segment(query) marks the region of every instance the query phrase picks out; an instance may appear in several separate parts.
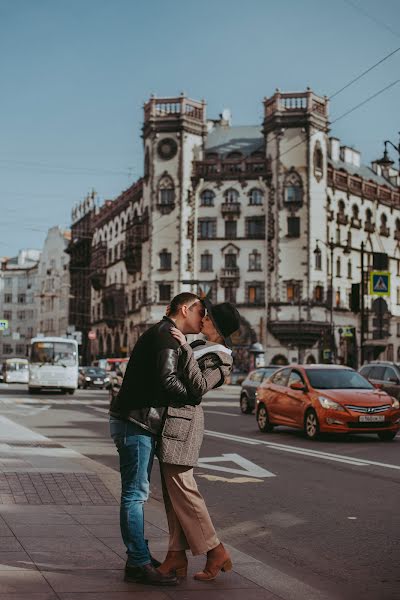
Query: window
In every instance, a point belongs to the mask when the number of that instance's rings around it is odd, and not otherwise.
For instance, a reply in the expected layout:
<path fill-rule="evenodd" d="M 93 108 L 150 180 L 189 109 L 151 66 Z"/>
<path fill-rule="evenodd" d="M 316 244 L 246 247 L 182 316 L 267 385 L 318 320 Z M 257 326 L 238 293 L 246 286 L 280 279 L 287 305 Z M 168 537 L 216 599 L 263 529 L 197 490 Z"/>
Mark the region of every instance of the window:
<path fill-rule="evenodd" d="M 285 203 L 292 204 L 301 204 L 303 199 L 303 187 L 301 178 L 299 174 L 295 171 L 291 170 L 288 174 L 285 179 L 284 188 L 284 199 Z"/>
<path fill-rule="evenodd" d="M 200 270 L 203 271 L 212 271 L 213 269 L 213 257 L 210 253 L 206 252 L 202 254 L 201 255 L 201 261 Z"/>
<path fill-rule="evenodd" d="M 289 386 L 294 383 L 296 383 L 298 382 L 303 384 L 304 386 L 304 381 L 302 377 L 298 371 L 293 370 L 290 374 L 289 380 L 288 381 L 287 386 Z"/>
<path fill-rule="evenodd" d="M 239 202 L 239 192 L 232 188 L 231 188 L 227 190 L 224 195 L 226 204 L 227 203 L 235 203 Z"/>
<path fill-rule="evenodd" d="M 400 337 L 400 322 L 397 322 L 397 327 L 396 334 L 397 332 L 397 337 Z"/>
<path fill-rule="evenodd" d="M 164 270 L 168 271 L 171 270 L 171 253 L 166 250 L 162 250 L 159 255 L 160 261 L 160 270 Z"/>
<path fill-rule="evenodd" d="M 396 293 L 397 295 L 397 305 L 400 305 L 400 287 L 397 287 Z"/>
<path fill-rule="evenodd" d="M 347 277 L 348 279 L 352 279 L 352 263 L 349 259 L 347 266 Z"/>
<path fill-rule="evenodd" d="M 336 277 L 341 277 L 341 260 L 339 256 L 336 261 Z"/>
<path fill-rule="evenodd" d="M 252 239 L 265 239 L 265 217 L 250 217 L 246 219 L 246 237 Z"/>
<path fill-rule="evenodd" d="M 322 270 L 322 255 L 321 251 L 319 247 L 317 247 L 314 252 L 315 260 L 315 269 L 318 270 Z"/>
<path fill-rule="evenodd" d="M 215 194 L 210 190 L 206 190 L 204 191 L 203 191 L 200 197 L 200 202 L 201 206 L 214 206 L 214 204 Z"/>
<path fill-rule="evenodd" d="M 391 367 L 386 367 L 383 378 L 386 382 L 398 383 L 399 382 L 399 378 L 395 370 Z"/>
<path fill-rule="evenodd" d="M 336 301 L 336 307 L 340 307 L 341 303 L 341 292 L 339 288 L 336 292 L 336 297 L 335 295 Z"/>
<path fill-rule="evenodd" d="M 264 304 L 264 284 L 260 282 L 256 282 L 252 283 L 246 283 L 246 300 L 248 304 L 260 305 Z"/>
<path fill-rule="evenodd" d="M 384 375 L 385 367 L 383 366 L 373 366 L 370 372 L 368 377 L 369 379 L 382 380 Z"/>
<path fill-rule="evenodd" d="M 300 284 L 297 282 L 290 282 L 286 284 L 286 289 L 287 301 L 290 302 L 295 302 L 299 300 L 300 298 Z"/>
<path fill-rule="evenodd" d="M 249 196 L 249 204 L 252 205 L 262 205 L 263 203 L 263 198 L 264 200 L 263 192 L 259 189 L 255 188 L 250 191 Z"/>
<path fill-rule="evenodd" d="M 198 235 L 199 239 L 209 239 L 216 238 L 216 219 L 198 219 Z"/>
<path fill-rule="evenodd" d="M 314 298 L 315 302 L 319 303 L 323 302 L 323 296 L 324 290 L 323 286 L 319 285 L 317 285 L 314 289 Z"/>
<path fill-rule="evenodd" d="M 272 376 L 270 380 L 273 384 L 281 386 L 286 386 L 286 385 L 291 368 L 285 368 L 278 371 Z"/>
<path fill-rule="evenodd" d="M 12 303 L 12 294 L 4 294 L 4 302 L 7 303 Z"/>
<path fill-rule="evenodd" d="M 169 284 L 159 284 L 159 301 L 162 302 L 169 302 L 171 299 L 171 285 Z"/>
<path fill-rule="evenodd" d="M 336 244 L 340 245 L 341 241 L 341 233 L 340 228 L 337 228 L 336 231 Z"/>
<path fill-rule="evenodd" d="M 288 237 L 296 238 L 300 237 L 300 218 L 298 217 L 292 217 L 292 216 L 287 218 L 287 220 L 288 234 L 287 232 Z"/>
<path fill-rule="evenodd" d="M 170 176 L 166 175 L 160 180 L 159 186 L 159 198 L 158 200 L 160 208 L 172 209 L 174 207 L 175 199 L 175 193 L 174 184 Z"/>
<path fill-rule="evenodd" d="M 13 352 L 12 346 L 9 344 L 3 344 L 3 354 L 12 354 Z"/>
<path fill-rule="evenodd" d="M 264 371 L 260 369 L 260 370 L 253 371 L 249 376 L 249 377 L 247 378 L 253 382 L 261 382 L 263 379 Z"/>
<path fill-rule="evenodd" d="M 228 253 L 224 255 L 225 263 L 225 268 L 228 269 L 235 269 L 237 266 L 237 255 L 233 253 Z"/>
<path fill-rule="evenodd" d="M 4 319 L 9 321 L 12 320 L 12 311 L 4 311 L 3 316 L 4 314 Z"/>
<path fill-rule="evenodd" d="M 229 285 L 224 288 L 224 298 L 225 302 L 236 303 L 236 296 L 237 288 L 232 285 Z"/>
<path fill-rule="evenodd" d="M 260 271 L 262 270 L 261 261 L 261 254 L 257 250 L 253 250 L 253 252 L 249 254 L 249 271 Z"/>
<path fill-rule="evenodd" d="M 230 239 L 236 239 L 237 237 L 237 221 L 225 221 L 225 238 Z"/>
<path fill-rule="evenodd" d="M 18 311 L 17 314 L 17 319 L 21 320 L 25 320 L 25 311 Z"/>

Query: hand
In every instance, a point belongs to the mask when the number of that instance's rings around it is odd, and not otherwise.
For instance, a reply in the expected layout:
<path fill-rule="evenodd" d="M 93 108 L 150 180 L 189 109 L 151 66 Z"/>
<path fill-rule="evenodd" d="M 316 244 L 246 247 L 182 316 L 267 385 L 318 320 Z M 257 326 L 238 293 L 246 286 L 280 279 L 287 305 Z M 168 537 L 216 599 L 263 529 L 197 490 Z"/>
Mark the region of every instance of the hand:
<path fill-rule="evenodd" d="M 174 327 L 173 326 L 170 330 L 171 334 L 180 344 L 181 345 L 185 344 L 187 342 L 186 338 L 182 332 L 178 329 Z"/>

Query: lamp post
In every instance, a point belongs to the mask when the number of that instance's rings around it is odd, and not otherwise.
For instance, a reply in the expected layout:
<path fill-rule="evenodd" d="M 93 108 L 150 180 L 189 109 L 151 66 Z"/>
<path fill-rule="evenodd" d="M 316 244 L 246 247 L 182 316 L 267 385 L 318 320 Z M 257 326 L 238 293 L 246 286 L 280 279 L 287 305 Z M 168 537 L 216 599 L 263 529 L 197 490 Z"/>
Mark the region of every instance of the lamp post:
<path fill-rule="evenodd" d="M 316 247 L 313 254 L 320 254 L 318 243 L 322 243 L 326 248 L 330 250 L 330 271 L 329 275 L 330 295 L 330 320 L 331 342 L 331 354 L 332 362 L 335 362 L 335 344 L 334 333 L 333 310 L 333 261 L 335 244 L 331 236 L 329 243 L 319 239 L 316 239 Z"/>
<path fill-rule="evenodd" d="M 385 168 L 389 168 L 395 163 L 390 158 L 388 154 L 387 147 L 389 144 L 398 153 L 399 159 L 398 157 L 399 167 L 399 174 L 400 172 L 400 131 L 399 134 L 399 141 L 398 145 L 395 144 L 389 140 L 385 140 L 384 143 L 384 153 L 382 158 L 376 161 L 381 167 Z"/>

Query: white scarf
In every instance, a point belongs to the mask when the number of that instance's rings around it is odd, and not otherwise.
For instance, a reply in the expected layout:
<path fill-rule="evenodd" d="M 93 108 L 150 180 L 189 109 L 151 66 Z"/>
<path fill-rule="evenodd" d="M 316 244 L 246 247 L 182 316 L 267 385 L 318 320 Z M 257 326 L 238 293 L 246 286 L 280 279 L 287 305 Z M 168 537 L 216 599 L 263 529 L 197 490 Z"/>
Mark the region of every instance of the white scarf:
<path fill-rule="evenodd" d="M 212 342 L 206 342 L 206 344 L 194 349 L 194 357 L 198 360 L 202 356 L 208 353 L 213 352 L 223 352 L 231 356 L 232 354 L 232 350 L 221 344 L 216 343 Z"/>

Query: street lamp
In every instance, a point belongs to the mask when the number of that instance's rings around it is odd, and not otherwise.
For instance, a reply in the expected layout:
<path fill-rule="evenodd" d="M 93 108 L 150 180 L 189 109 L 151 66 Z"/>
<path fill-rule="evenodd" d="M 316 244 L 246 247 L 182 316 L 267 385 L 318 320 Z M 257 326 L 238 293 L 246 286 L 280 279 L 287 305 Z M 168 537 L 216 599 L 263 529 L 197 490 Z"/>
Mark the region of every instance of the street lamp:
<path fill-rule="evenodd" d="M 322 254 L 318 245 L 320 242 L 328 249 L 330 250 L 330 285 L 330 319 L 331 341 L 331 345 L 332 357 L 335 358 L 335 343 L 334 334 L 333 311 L 333 259 L 335 244 L 331 236 L 329 243 L 319 239 L 316 239 L 316 246 L 313 254 Z"/>
<path fill-rule="evenodd" d="M 394 150 L 398 153 L 399 157 L 398 162 L 399 160 L 399 173 L 400 171 L 400 131 L 399 133 L 399 141 L 398 145 L 396 145 L 392 142 L 389 140 L 385 140 L 384 143 L 384 153 L 382 158 L 376 161 L 376 163 L 380 165 L 383 169 L 387 169 L 391 167 L 394 163 L 390 158 L 388 154 L 387 147 L 388 144 L 392 146 Z"/>

